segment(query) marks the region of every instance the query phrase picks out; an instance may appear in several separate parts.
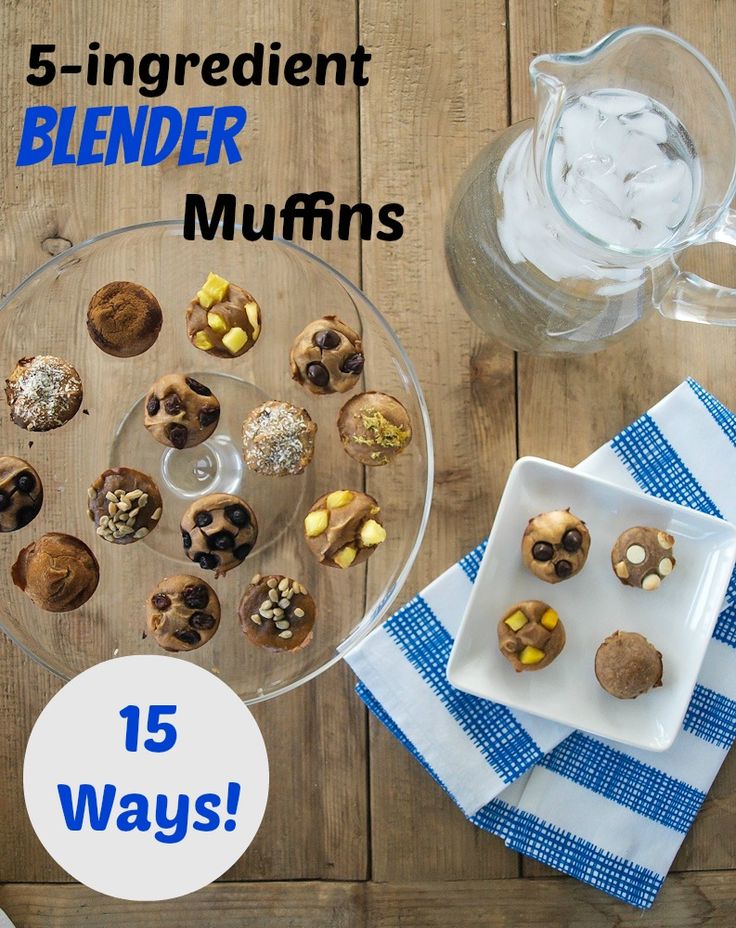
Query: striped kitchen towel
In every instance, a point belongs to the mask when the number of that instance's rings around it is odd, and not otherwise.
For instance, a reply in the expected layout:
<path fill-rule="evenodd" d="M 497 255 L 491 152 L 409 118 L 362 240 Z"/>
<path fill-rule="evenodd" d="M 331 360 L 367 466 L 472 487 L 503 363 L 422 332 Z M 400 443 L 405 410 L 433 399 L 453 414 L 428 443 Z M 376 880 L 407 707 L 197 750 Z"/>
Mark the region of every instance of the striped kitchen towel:
<path fill-rule="evenodd" d="M 641 908 L 649 908 L 736 735 L 736 570 L 679 736 L 669 750 L 656 754 L 597 738 L 458 691 L 446 681 L 446 664 L 484 549 L 484 543 L 443 574 L 366 639 L 347 659 L 359 678 L 358 693 L 372 711 L 450 795 L 473 823 L 501 837 L 509 847 Z M 585 472 L 736 522 L 736 416 L 691 378 L 578 467 Z"/>

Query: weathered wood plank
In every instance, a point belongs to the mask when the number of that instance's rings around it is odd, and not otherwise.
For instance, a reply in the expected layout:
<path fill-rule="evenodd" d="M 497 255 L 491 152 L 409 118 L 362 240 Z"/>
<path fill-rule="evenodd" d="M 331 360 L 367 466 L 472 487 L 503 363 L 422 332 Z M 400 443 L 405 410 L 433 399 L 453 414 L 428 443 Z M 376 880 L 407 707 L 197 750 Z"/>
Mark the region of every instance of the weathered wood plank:
<path fill-rule="evenodd" d="M 670 322 L 654 314 L 619 343 L 604 352 L 588 358 L 568 360 L 519 358 L 520 452 L 574 465 L 691 374 L 733 408 L 736 403 L 736 384 L 732 375 L 736 331 Z M 678 0 L 668 3 L 651 0 L 646 2 L 562 0 L 552 5 L 542 0 L 512 0 L 510 8 L 512 95 L 512 117 L 514 121 L 533 114 L 531 88 L 525 71 L 531 58 L 539 52 L 573 50 L 587 46 L 612 29 L 637 21 L 667 26 L 700 48 L 721 72 L 732 91 L 736 90 L 736 59 L 734 55 L 734 7 L 709 0 Z M 723 868 L 736 866 L 736 842 L 731 824 L 736 816 L 736 767 L 732 758 L 723 768 L 704 807 L 675 862 L 675 869 Z M 721 248 L 688 255 L 687 266 L 723 283 L 736 285 L 736 266 L 733 250 Z M 524 874 L 549 873 L 548 869 L 525 859 Z"/>
<path fill-rule="evenodd" d="M 361 0 L 359 34 L 373 57 L 370 84 L 361 91 L 361 144 L 364 193 L 377 202 L 396 201 L 406 205 L 404 238 L 394 244 L 371 242 L 363 245 L 363 279 L 366 292 L 387 316 L 411 354 L 428 401 L 436 442 L 437 472 L 433 513 L 421 553 L 404 591 L 406 599 L 462 555 L 486 533 L 507 472 L 515 456 L 515 425 L 512 354 L 489 344 L 467 319 L 453 291 L 444 266 L 443 224 L 452 190 L 471 157 L 506 121 L 505 6 L 497 0 L 472 0 L 459 6 L 450 0 Z M 496 840 L 470 827 L 455 806 L 381 726 L 371 722 L 371 762 L 373 877 L 382 880 L 461 878 L 517 874 L 517 859 Z"/>
<path fill-rule="evenodd" d="M 191 0 L 174 5 L 131 0 L 123 4 L 90 3 L 74 0 L 60 5 L 45 0 L 33 4 L 5 4 L 0 23 L 3 45 L 0 153 L 0 289 L 4 293 L 49 256 L 61 237 L 74 244 L 96 233 L 140 221 L 181 216 L 185 192 L 232 192 L 255 204 L 276 203 L 297 190 L 327 189 L 346 202 L 359 201 L 358 148 L 358 96 L 356 87 L 210 88 L 195 79 L 166 93 L 165 103 L 189 106 L 241 101 L 249 110 L 248 142 L 241 164 L 181 169 L 169 162 L 148 169 L 139 166 L 14 168 L 22 110 L 29 104 L 137 103 L 133 88 L 88 88 L 81 78 L 59 76 L 52 86 L 35 90 L 25 82 L 30 41 L 57 43 L 57 62 L 80 60 L 90 40 L 99 39 L 108 51 L 224 51 L 235 54 L 257 41 L 280 40 L 285 49 L 353 50 L 357 41 L 354 0 L 295 5 L 289 1 L 243 4 L 232 0 L 218 5 L 216 16 Z M 352 677 L 345 668 L 336 668 L 316 683 L 256 711 L 269 747 L 273 782 L 267 816 L 252 849 L 232 870 L 228 878 L 363 878 L 367 873 L 366 719 L 364 711 L 352 694 Z M 0 879 L 63 880 L 66 876 L 51 862 L 34 837 L 24 811 L 21 784 L 23 750 L 31 724 L 59 684 L 4 640 L 0 641 L 0 817 L 4 839 L 0 843 Z M 355 280 L 359 275 L 359 242 L 315 242 L 308 246 Z"/>
<path fill-rule="evenodd" d="M 110 899 L 76 885 L 8 884 L 0 887 L 0 903 L 18 928 L 119 928 L 144 924 L 153 928 L 200 928 L 204 925 L 220 928 L 448 928 L 539 928 L 656 928 L 731 928 L 736 918 L 736 876 L 731 872 L 704 872 L 673 875 L 666 883 L 652 909 L 642 913 L 591 888 L 567 879 L 519 879 L 410 883 L 297 882 L 293 883 L 219 883 L 184 898 L 160 903 L 133 903 Z"/>

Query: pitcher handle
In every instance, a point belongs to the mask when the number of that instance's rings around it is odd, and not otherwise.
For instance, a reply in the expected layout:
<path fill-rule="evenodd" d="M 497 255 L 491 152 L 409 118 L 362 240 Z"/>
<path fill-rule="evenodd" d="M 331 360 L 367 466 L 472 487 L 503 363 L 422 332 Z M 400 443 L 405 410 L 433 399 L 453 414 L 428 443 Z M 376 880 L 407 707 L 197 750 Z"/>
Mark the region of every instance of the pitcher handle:
<path fill-rule="evenodd" d="M 675 278 L 657 307 L 660 313 L 667 318 L 679 320 L 726 326 L 736 326 L 736 288 L 725 287 L 707 280 L 691 272 L 680 271 Z M 736 246 L 736 210 L 732 209 L 726 211 L 721 222 L 702 244 L 718 242 Z"/>

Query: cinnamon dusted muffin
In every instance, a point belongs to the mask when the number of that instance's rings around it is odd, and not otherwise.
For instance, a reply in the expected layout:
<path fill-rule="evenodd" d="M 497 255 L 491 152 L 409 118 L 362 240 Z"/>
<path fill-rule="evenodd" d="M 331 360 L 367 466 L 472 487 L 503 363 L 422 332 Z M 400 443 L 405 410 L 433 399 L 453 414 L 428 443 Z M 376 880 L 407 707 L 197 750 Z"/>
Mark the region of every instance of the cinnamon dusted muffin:
<path fill-rule="evenodd" d="M 605 639 L 598 649 L 595 656 L 595 674 L 602 688 L 615 697 L 621 699 L 633 699 L 654 688 L 662 686 L 663 668 L 662 655 L 641 633 L 618 631 Z"/>
<path fill-rule="evenodd" d="M 140 355 L 153 346 L 159 335 L 163 320 L 161 308 L 155 296 L 142 285 L 127 281 L 114 281 L 103 286 L 93 294 L 88 308 L 87 319 L 88 333 L 95 344 L 103 351 L 112 356 L 124 358 Z"/>
<path fill-rule="evenodd" d="M 55 356 L 38 356 L 27 358 L 21 358 L 6 381 L 6 397 L 13 422 L 20 427 L 29 431 L 43 432 L 58 428 L 73 418 L 79 410 L 83 394 L 82 383 L 78 373 L 69 362 Z"/>
<path fill-rule="evenodd" d="M 42 536 L 36 541 L 22 549 L 12 569 L 12 578 L 16 586 L 28 595 L 37 606 L 46 611 L 58 613 L 71 611 L 83 605 L 95 593 L 99 580 L 99 569 L 97 561 L 88 547 L 76 537 L 61 533 L 52 532 Z"/>

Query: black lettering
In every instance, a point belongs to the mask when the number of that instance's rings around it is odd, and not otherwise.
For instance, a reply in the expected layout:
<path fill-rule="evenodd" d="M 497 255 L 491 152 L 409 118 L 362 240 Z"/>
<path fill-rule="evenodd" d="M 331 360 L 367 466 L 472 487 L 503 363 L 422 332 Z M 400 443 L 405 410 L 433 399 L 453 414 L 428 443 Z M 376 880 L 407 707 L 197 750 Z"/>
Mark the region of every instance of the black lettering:
<path fill-rule="evenodd" d="M 233 62 L 232 69 L 232 76 L 235 83 L 240 86 L 260 85 L 262 81 L 265 48 L 263 44 L 259 42 L 254 44 L 252 53 L 248 52 L 237 55 Z M 249 66 L 250 73 L 246 75 L 246 66 Z"/>
<path fill-rule="evenodd" d="M 271 52 L 269 55 L 268 76 L 268 83 L 275 87 L 278 83 L 279 75 L 280 57 L 276 53 L 281 47 L 281 42 L 272 42 L 270 46 Z"/>
<path fill-rule="evenodd" d="M 186 194 L 183 235 L 186 240 L 191 241 L 195 239 L 197 224 L 203 239 L 210 241 L 214 239 L 220 224 L 222 224 L 222 238 L 228 241 L 232 241 L 234 237 L 236 210 L 236 197 L 232 194 L 218 194 L 211 215 L 211 219 L 208 219 L 206 203 L 202 194 Z"/>
<path fill-rule="evenodd" d="M 370 240 L 372 232 L 373 218 L 373 211 L 370 205 L 361 202 L 353 205 L 345 204 L 341 204 L 339 209 L 338 236 L 339 240 L 348 240 L 350 237 L 350 229 L 353 216 L 357 214 L 360 216 L 360 237 L 364 240 Z"/>
<path fill-rule="evenodd" d="M 86 79 L 87 84 L 91 86 L 96 86 L 98 77 L 99 63 L 99 57 L 96 53 L 100 47 L 100 42 L 92 41 L 88 47 L 91 54 L 88 55 Z"/>
<path fill-rule="evenodd" d="M 55 51 L 57 45 L 51 44 L 32 44 L 30 48 L 29 61 L 29 68 L 33 71 L 42 70 L 41 74 L 33 74 L 29 73 L 26 77 L 26 82 L 34 86 L 43 86 L 51 83 L 54 79 L 56 72 L 56 68 L 53 62 L 49 59 L 45 59 L 41 56 L 45 53 L 50 53 Z"/>
<path fill-rule="evenodd" d="M 151 97 L 159 96 L 165 92 L 168 83 L 169 63 L 169 58 L 168 54 L 146 53 L 141 57 L 139 65 L 139 77 L 145 86 L 139 88 L 139 92 L 142 96 Z"/>
<path fill-rule="evenodd" d="M 364 67 L 367 62 L 371 60 L 372 56 L 370 53 L 367 53 L 363 45 L 358 45 L 355 52 L 350 56 L 353 63 L 353 81 L 356 86 L 364 86 L 368 84 L 369 78 L 364 72 Z"/>
<path fill-rule="evenodd" d="M 345 84 L 346 72 L 347 64 L 345 55 L 341 53 L 326 54 L 322 53 L 318 53 L 316 59 L 315 81 L 317 85 L 323 86 L 326 82 L 329 63 L 335 63 L 335 84 L 341 86 Z"/>
<path fill-rule="evenodd" d="M 404 215 L 405 211 L 404 207 L 396 202 L 382 205 L 378 214 L 379 221 L 391 232 L 378 231 L 376 236 L 379 240 L 391 242 L 399 240 L 403 235 L 404 229 L 402 223 L 396 220 Z"/>
<path fill-rule="evenodd" d="M 184 53 L 178 53 L 175 58 L 174 77 L 174 84 L 181 87 L 184 83 L 186 69 L 189 64 L 193 68 L 197 67 L 200 62 L 200 56 L 196 53 L 182 54 Z"/>
<path fill-rule="evenodd" d="M 297 75 L 310 69 L 312 65 L 312 56 L 305 53 L 296 53 L 288 57 L 284 64 L 284 78 L 287 83 L 293 86 L 302 86 L 308 84 L 310 79 L 309 76 L 296 77 Z"/>
<path fill-rule="evenodd" d="M 229 55 L 222 53 L 212 53 L 203 60 L 201 66 L 202 80 L 210 86 L 220 86 L 227 83 L 227 76 L 222 76 L 216 78 L 215 75 L 220 74 L 229 67 Z"/>
<path fill-rule="evenodd" d="M 307 241 L 313 241 L 315 219 L 320 218 L 321 222 L 320 237 L 324 240 L 330 240 L 332 235 L 332 210 L 317 207 L 317 202 L 322 199 L 328 207 L 335 202 L 334 196 L 326 191 L 318 191 L 310 194 L 302 193 L 295 193 L 288 197 L 280 214 L 282 221 L 282 235 L 284 239 L 293 240 L 295 219 L 300 219 L 302 223 L 302 238 Z"/>
<path fill-rule="evenodd" d="M 275 228 L 276 210 L 274 204 L 265 204 L 263 218 L 263 222 L 259 229 L 255 227 L 255 205 L 248 203 L 243 205 L 242 232 L 243 237 L 249 241 L 256 241 L 260 239 L 273 240 L 275 232 Z"/>
<path fill-rule="evenodd" d="M 115 78 L 115 71 L 118 64 L 122 62 L 123 66 L 123 74 L 122 81 L 124 85 L 131 86 L 133 82 L 135 69 L 135 63 L 133 55 L 129 53 L 123 52 L 116 55 L 109 53 L 104 54 L 103 67 L 103 76 L 102 81 L 104 85 L 109 86 L 113 85 Z"/>

